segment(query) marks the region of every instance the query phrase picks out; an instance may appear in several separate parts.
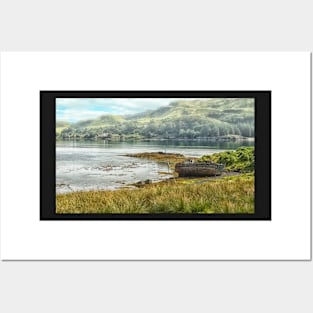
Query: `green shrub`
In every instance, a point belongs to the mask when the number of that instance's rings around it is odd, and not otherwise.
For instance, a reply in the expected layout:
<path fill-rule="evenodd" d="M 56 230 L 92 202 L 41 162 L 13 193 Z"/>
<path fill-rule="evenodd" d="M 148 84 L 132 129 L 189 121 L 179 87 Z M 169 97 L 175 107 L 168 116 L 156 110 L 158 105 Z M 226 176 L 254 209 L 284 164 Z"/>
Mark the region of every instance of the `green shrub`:
<path fill-rule="evenodd" d="M 225 164 L 225 168 L 228 170 L 240 172 L 253 172 L 254 170 L 255 157 L 254 154 L 254 147 L 239 147 L 236 151 L 228 151 L 214 154 L 210 155 L 205 155 L 198 160 L 201 161 L 212 161 L 212 162 Z"/>

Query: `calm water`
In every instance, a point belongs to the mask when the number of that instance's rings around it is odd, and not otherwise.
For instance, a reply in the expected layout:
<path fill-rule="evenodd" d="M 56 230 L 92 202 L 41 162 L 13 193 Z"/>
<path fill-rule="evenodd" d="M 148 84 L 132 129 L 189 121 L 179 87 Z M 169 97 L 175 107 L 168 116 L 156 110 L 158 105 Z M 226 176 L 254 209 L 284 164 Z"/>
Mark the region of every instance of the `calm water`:
<path fill-rule="evenodd" d="M 155 152 L 180 153 L 186 156 L 195 157 L 227 150 L 233 150 L 240 146 L 247 145 L 254 145 L 254 142 L 221 142 L 197 141 L 164 141 L 142 142 L 124 142 L 108 143 L 104 141 L 57 141 L 56 146 L 56 193 L 64 193 L 73 191 L 92 190 L 112 190 L 122 188 L 129 184 L 148 179 L 154 181 L 158 181 L 166 179 L 172 176 L 166 164 L 138 158 L 126 157 L 124 154 L 146 152 Z"/>

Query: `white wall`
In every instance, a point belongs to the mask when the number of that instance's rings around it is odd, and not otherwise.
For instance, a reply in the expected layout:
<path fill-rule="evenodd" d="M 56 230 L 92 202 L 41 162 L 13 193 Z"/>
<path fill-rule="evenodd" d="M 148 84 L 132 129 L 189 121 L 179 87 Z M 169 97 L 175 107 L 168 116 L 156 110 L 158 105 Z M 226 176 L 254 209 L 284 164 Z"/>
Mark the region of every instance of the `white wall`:
<path fill-rule="evenodd" d="M 197 263 L 151 262 L 0 262 L 0 309 L 5 312 L 84 312 L 88 311 L 97 312 L 161 312 L 191 312 L 230 312 L 312 312 L 313 307 L 310 295 L 313 288 L 313 262 L 203 262 Z M 0 9 L 0 50 L 180 50 L 313 50 L 312 36 L 313 22 L 311 16 L 312 9 L 310 1 L 285 2 L 261 1 L 257 4 L 250 1 L 219 1 L 212 5 L 207 1 L 155 1 L 153 5 L 149 1 L 107 2 L 89 1 L 86 8 L 81 1 L 54 1 L 49 3 L 37 1 L 13 1 L 3 0 Z"/>

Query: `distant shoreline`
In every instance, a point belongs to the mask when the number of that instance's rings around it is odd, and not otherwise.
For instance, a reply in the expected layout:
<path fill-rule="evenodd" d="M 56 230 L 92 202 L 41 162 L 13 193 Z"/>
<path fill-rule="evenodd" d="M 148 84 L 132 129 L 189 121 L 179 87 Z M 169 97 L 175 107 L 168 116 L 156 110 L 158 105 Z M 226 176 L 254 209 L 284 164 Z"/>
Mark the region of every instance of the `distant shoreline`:
<path fill-rule="evenodd" d="M 253 137 L 236 137 L 226 136 L 223 136 L 219 137 L 208 137 L 188 138 L 147 138 L 140 140 L 143 141 L 168 141 L 172 140 L 177 141 L 255 141 L 255 138 Z"/>
<path fill-rule="evenodd" d="M 232 136 L 210 137 L 187 138 L 141 138 L 135 137 L 123 138 L 115 136 L 109 137 L 109 136 L 104 138 L 102 137 L 97 137 L 87 138 L 81 137 L 75 136 L 77 137 L 65 137 L 61 138 L 57 136 L 56 141 L 69 140 L 81 140 L 92 141 L 101 140 L 106 141 L 121 142 L 136 141 L 140 142 L 140 141 L 144 142 L 165 141 L 187 141 L 194 142 L 198 141 L 219 142 L 254 142 L 256 138 L 252 137 L 246 137 L 238 136 L 234 137 Z"/>

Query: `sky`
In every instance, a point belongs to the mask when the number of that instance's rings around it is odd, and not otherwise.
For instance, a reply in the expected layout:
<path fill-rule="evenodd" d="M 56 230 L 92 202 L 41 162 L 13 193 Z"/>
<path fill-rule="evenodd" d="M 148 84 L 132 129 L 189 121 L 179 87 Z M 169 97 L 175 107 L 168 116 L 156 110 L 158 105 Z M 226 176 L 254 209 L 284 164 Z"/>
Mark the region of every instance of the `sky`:
<path fill-rule="evenodd" d="M 56 98 L 56 120 L 58 121 L 75 122 L 88 119 L 93 119 L 106 114 L 122 115 L 139 113 L 148 110 L 152 110 L 167 105 L 171 102 L 178 100 L 185 100 L 187 99 L 164 98 Z"/>

